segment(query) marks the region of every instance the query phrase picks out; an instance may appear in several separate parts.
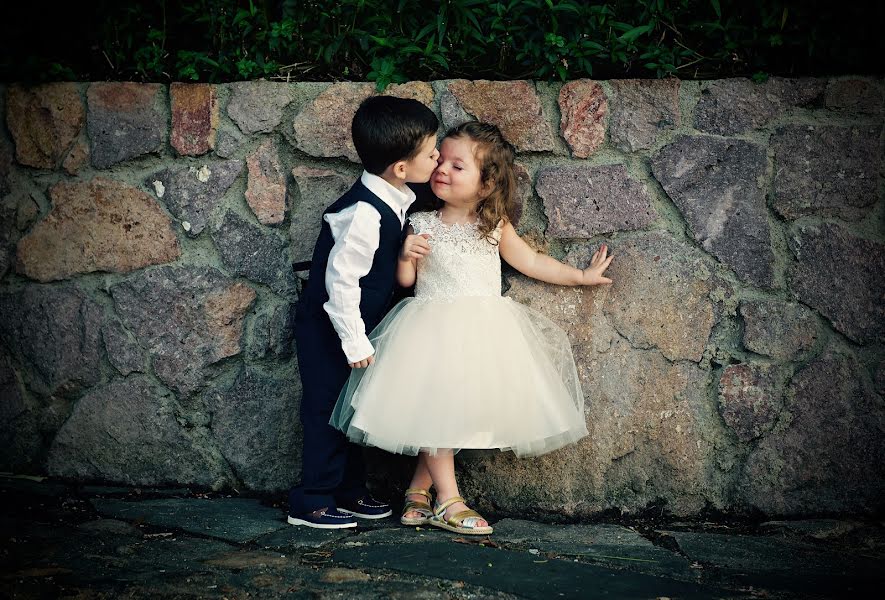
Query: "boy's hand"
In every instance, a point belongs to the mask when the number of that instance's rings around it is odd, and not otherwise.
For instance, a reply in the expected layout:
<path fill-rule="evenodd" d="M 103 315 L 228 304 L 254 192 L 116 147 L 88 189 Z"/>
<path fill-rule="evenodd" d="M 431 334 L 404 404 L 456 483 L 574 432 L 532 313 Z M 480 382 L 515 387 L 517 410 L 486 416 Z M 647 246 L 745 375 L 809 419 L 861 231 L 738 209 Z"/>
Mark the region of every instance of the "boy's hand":
<path fill-rule="evenodd" d="M 411 259 L 420 259 L 431 253 L 431 248 L 427 240 L 431 237 L 430 234 L 412 234 L 407 236 L 403 244 L 401 251 L 400 258 L 404 260 Z"/>
<path fill-rule="evenodd" d="M 350 368 L 365 368 L 374 363 L 374 357 L 375 356 L 371 355 L 357 362 L 350 363 Z"/>
<path fill-rule="evenodd" d="M 603 276 L 603 274 L 613 259 L 613 256 L 607 256 L 607 246 L 603 243 L 597 251 L 592 256 L 590 266 L 583 270 L 583 273 L 581 285 L 590 285 L 607 284 L 612 283 L 612 280 Z"/>

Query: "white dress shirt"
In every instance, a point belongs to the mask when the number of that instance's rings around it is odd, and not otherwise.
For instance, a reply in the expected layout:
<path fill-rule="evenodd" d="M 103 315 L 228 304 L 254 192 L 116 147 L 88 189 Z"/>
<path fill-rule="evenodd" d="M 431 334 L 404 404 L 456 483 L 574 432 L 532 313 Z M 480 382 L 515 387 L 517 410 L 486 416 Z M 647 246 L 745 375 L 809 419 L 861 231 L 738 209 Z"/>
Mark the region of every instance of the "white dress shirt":
<path fill-rule="evenodd" d="M 357 362 L 374 354 L 374 348 L 368 338 L 360 311 L 361 289 L 358 281 L 371 270 L 375 253 L 380 243 L 380 214 L 370 203 L 357 202 L 342 211 L 325 215 L 324 220 L 329 224 L 335 243 L 329 255 L 325 276 L 325 286 L 330 299 L 323 305 L 341 341 L 343 351 L 349 363 Z M 405 222 L 406 211 L 416 198 L 412 189 L 399 190 L 380 177 L 364 171 L 360 181 L 396 213 L 402 226 Z"/>

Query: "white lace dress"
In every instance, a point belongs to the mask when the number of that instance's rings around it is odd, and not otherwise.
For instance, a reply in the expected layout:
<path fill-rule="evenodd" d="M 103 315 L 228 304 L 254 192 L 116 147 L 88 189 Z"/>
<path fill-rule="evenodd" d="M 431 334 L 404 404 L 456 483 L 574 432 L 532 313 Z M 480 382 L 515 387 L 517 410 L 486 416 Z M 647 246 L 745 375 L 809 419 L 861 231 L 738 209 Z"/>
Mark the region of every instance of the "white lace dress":
<path fill-rule="evenodd" d="M 330 422 L 353 441 L 392 452 L 414 455 L 423 450 L 432 454 L 441 449 L 509 449 L 521 456 L 539 455 L 561 447 L 586 435 L 583 396 L 566 333 L 548 319 L 513 300 L 501 296 L 501 268 L 498 246 L 480 237 L 475 225 L 445 225 L 435 212 L 414 214 L 409 218 L 416 233 L 430 233 L 431 254 L 418 262 L 415 296 L 399 302 L 369 336 L 376 350 L 374 364 L 365 369 L 355 369 L 340 395 Z M 498 240 L 500 228 L 493 233 Z"/>

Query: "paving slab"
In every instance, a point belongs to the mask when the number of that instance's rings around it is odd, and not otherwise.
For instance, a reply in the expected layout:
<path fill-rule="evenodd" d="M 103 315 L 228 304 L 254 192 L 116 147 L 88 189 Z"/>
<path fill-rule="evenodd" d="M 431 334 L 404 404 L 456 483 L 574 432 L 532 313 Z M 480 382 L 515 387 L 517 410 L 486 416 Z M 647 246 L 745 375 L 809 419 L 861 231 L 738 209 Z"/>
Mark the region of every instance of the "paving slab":
<path fill-rule="evenodd" d="M 0 477 L 0 493 L 4 492 L 8 490 L 24 494 L 35 495 L 45 497 L 56 497 L 68 493 L 68 487 L 61 483 L 45 480 L 38 478 L 12 477 Z"/>
<path fill-rule="evenodd" d="M 553 598 L 591 600 L 598 598 L 612 599 L 675 597 L 686 600 L 731 597 L 741 597 L 732 592 L 698 584 L 637 573 L 626 575 L 621 571 L 600 566 L 557 559 L 545 559 L 531 554 L 486 547 L 476 544 L 453 543 L 450 539 L 442 541 L 429 541 L 423 544 L 376 544 L 335 550 L 333 557 L 336 563 L 368 569 L 376 568 L 425 575 L 483 586 L 525 598 L 546 600 Z"/>
<path fill-rule="evenodd" d="M 807 520 L 793 520 L 769 521 L 761 524 L 761 528 L 781 530 L 822 540 L 843 536 L 863 527 L 863 523 L 854 521 L 831 519 L 811 519 Z"/>
<path fill-rule="evenodd" d="M 133 501 L 99 498 L 90 500 L 96 510 L 103 515 L 118 519 L 142 522 L 161 527 L 169 527 L 196 534 L 244 544 L 261 536 L 290 526 L 282 520 L 282 514 L 279 510 L 261 505 L 258 500 L 239 498 L 201 499 L 164 499 Z"/>
<path fill-rule="evenodd" d="M 256 538 L 255 542 L 260 548 L 282 550 L 290 550 L 310 548 L 317 548 L 346 538 L 355 535 L 355 532 L 341 529 L 326 530 L 304 527 L 297 527 L 286 524 L 285 527 Z"/>
<path fill-rule="evenodd" d="M 514 519 L 505 519 L 495 524 L 495 542 L 524 547 L 542 552 L 573 556 L 617 568 L 623 568 L 645 573 L 691 580 L 699 580 L 699 572 L 691 567 L 691 562 L 682 556 L 665 548 L 657 546 L 634 530 L 616 524 L 590 524 L 554 525 Z"/>

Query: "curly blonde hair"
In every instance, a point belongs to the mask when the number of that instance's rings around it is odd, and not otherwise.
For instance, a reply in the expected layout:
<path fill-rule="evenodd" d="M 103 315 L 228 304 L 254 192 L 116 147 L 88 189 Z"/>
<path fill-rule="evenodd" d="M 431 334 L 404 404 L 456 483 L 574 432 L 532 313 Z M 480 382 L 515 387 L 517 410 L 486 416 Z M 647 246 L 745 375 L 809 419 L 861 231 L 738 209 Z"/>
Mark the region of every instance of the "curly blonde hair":
<path fill-rule="evenodd" d="M 503 136 L 496 125 L 475 121 L 470 121 L 452 128 L 446 134 L 446 138 L 466 138 L 476 143 L 475 154 L 481 173 L 481 185 L 489 187 L 490 191 L 487 196 L 481 199 L 477 207 L 477 225 L 481 235 L 492 243 L 497 243 L 491 234 L 501 222 L 508 222 L 512 220 L 517 183 L 514 168 L 515 151 L 513 147 Z"/>

